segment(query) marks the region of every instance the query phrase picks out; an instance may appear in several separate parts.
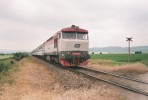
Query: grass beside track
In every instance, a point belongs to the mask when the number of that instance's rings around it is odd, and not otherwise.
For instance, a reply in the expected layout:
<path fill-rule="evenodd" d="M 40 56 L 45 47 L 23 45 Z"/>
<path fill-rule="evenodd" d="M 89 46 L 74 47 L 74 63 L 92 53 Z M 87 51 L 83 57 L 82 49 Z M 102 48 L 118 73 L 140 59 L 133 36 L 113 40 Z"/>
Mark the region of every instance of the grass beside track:
<path fill-rule="evenodd" d="M 12 67 L 13 63 L 14 65 L 14 60 L 13 62 L 11 58 L 9 59 L 10 58 L 6 59 L 1 59 L 0 62 L 0 77 L 1 79 L 2 75 L 6 75 L 7 71 L 8 73 L 9 71 Z"/>
<path fill-rule="evenodd" d="M 128 54 L 92 54 L 90 56 L 92 61 L 93 60 L 112 60 L 113 61 L 112 64 L 115 65 L 113 64 L 118 65 L 124 64 L 128 62 Z M 147 67 L 148 65 L 148 54 L 131 54 L 130 59 L 131 57 L 130 61 L 131 63 L 138 62 L 145 64 Z"/>
<path fill-rule="evenodd" d="M 12 72 L 13 74 L 16 69 L 17 71 L 17 67 L 15 66 L 17 66 L 16 61 L 12 60 L 12 58 L 7 58 L 9 59 L 1 59 L 0 61 L 0 95 L 2 95 L 1 90 L 2 92 L 2 90 L 1 86 L 2 88 L 3 84 L 7 83 L 10 84 L 11 84 L 15 81 L 11 78 Z"/>

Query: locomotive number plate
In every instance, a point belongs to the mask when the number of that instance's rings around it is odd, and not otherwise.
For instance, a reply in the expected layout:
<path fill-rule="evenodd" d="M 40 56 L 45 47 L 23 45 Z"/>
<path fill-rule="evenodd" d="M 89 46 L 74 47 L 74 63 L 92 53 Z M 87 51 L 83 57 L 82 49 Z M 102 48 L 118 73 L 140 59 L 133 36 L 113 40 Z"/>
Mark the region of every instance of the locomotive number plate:
<path fill-rule="evenodd" d="M 76 48 L 80 48 L 80 44 L 75 44 L 74 47 Z"/>

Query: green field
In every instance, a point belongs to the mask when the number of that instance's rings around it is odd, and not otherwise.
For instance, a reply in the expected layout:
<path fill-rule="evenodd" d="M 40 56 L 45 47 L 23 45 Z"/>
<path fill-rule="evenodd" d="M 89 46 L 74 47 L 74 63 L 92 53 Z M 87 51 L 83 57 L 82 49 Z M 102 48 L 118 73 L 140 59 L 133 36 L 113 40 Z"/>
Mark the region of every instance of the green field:
<path fill-rule="evenodd" d="M 0 55 L 0 61 L 2 59 L 6 59 L 14 56 L 12 55 Z"/>
<path fill-rule="evenodd" d="M 127 63 L 128 61 L 128 54 L 92 54 L 90 55 L 91 59 L 95 59 L 96 61 L 96 59 L 103 60 L 112 60 L 118 62 L 122 62 Z M 131 57 L 130 62 L 132 63 L 136 62 L 140 62 L 146 65 L 147 67 L 148 65 L 148 54 L 131 54 L 130 59 Z"/>

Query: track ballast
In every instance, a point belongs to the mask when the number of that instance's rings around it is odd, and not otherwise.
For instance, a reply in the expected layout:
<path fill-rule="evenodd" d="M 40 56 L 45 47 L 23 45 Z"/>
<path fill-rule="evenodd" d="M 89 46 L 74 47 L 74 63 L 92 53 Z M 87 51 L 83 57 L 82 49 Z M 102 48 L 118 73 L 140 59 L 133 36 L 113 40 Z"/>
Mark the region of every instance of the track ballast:
<path fill-rule="evenodd" d="M 52 63 L 44 59 L 41 59 L 52 64 L 60 68 L 68 70 L 76 74 L 81 75 L 82 75 L 87 78 L 96 80 L 105 82 L 113 85 L 116 86 L 120 87 L 129 91 L 130 91 L 140 94 L 147 96 L 148 96 L 148 93 L 138 89 L 133 88 L 129 86 L 121 84 L 117 82 L 107 79 L 99 77 L 96 76 L 97 73 L 98 75 L 101 74 L 108 75 L 119 78 L 120 79 L 125 79 L 127 80 L 136 82 L 141 84 L 145 84 L 147 85 L 148 83 L 141 80 L 136 79 L 131 77 L 127 77 L 116 74 L 113 74 L 113 73 L 100 70 L 92 69 L 93 68 L 88 68 L 80 66 L 72 67 L 65 67 L 61 65 L 56 63 Z M 87 73 L 91 73 L 90 72 L 94 74 L 95 75 L 89 74 Z"/>

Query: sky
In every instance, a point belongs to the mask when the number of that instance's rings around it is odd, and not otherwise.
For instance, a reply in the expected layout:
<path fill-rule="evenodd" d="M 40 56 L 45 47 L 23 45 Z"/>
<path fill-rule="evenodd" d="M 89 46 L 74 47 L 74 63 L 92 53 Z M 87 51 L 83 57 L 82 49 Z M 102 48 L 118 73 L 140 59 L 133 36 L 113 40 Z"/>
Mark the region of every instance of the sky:
<path fill-rule="evenodd" d="M 61 29 L 73 25 L 79 26 L 81 28 L 89 30 L 89 47 L 96 47 L 119 46 L 124 47 L 128 46 L 126 41 L 126 37 L 132 37 L 134 42 L 131 42 L 131 46 L 148 46 L 148 0 L 0 0 L 0 49 L 19 50 L 24 50 L 31 51 L 37 47 L 49 38 L 55 33 Z"/>

